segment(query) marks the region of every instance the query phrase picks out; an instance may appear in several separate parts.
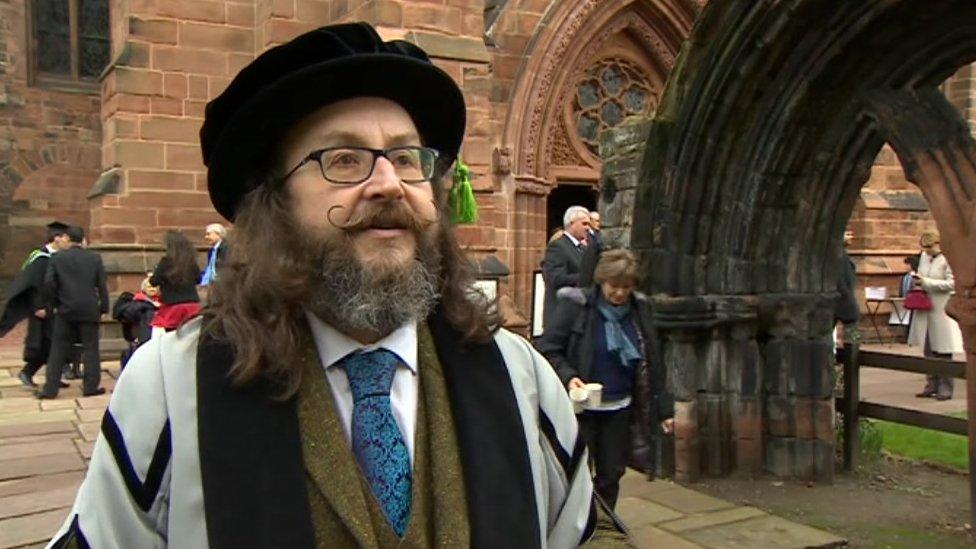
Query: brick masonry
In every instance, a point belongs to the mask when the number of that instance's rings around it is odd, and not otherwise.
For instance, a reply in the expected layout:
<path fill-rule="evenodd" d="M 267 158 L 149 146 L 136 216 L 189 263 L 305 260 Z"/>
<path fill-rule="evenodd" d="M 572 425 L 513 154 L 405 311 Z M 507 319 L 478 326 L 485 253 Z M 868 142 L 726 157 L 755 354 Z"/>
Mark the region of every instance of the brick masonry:
<path fill-rule="evenodd" d="M 857 267 L 858 279 L 857 295 L 861 300 L 862 314 L 861 331 L 867 341 L 876 341 L 878 337 L 864 301 L 864 288 L 868 286 L 884 286 L 889 296 L 898 296 L 900 279 L 909 269 L 903 262 L 905 256 L 919 253 L 918 238 L 923 231 L 935 228 L 935 222 L 928 210 L 928 206 L 920 190 L 906 178 L 898 159 L 890 147 L 885 146 L 875 161 L 870 178 L 863 188 L 847 227 L 856 235 L 849 251 Z M 941 86 L 942 90 L 976 133 L 976 80 L 974 76 L 974 65 L 961 68 Z M 890 340 L 903 341 L 907 334 L 907 328 L 888 325 L 890 306 L 882 305 L 874 319 L 880 330 L 881 336 Z"/>
<path fill-rule="evenodd" d="M 99 97 L 93 88 L 87 93 L 74 93 L 29 86 L 24 0 L 0 1 L 0 291 L 5 294 L 6 284 L 18 271 L 29 250 L 43 242 L 45 234 L 44 225 L 53 219 L 88 226 L 90 216 L 85 196 L 99 174 L 101 130 L 99 115 Z"/>

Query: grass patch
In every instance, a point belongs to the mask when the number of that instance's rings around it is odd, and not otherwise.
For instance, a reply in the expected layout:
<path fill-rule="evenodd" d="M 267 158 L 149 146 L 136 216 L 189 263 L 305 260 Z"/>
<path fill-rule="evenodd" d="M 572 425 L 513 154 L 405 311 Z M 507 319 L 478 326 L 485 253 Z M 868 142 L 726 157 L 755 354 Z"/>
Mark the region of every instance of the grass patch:
<path fill-rule="evenodd" d="M 963 547 L 967 546 L 960 540 L 946 537 L 934 532 L 903 526 L 865 525 L 864 529 L 859 531 L 872 541 L 871 546 L 887 549 L 902 549 L 940 547 L 944 548 L 953 547 Z"/>
<path fill-rule="evenodd" d="M 897 424 L 878 420 L 873 422 L 881 433 L 883 437 L 883 448 L 891 453 L 919 460 L 930 461 L 962 470 L 968 470 L 968 450 L 966 437 L 912 426 Z"/>

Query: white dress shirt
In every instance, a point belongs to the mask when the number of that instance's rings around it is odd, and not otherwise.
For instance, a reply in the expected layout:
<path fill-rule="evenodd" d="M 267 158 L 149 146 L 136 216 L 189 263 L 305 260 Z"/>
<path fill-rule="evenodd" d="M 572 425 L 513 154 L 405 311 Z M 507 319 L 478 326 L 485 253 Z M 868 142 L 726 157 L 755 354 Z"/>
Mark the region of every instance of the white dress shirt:
<path fill-rule="evenodd" d="M 346 438 L 351 448 L 351 422 L 354 403 L 346 372 L 337 363 L 349 354 L 359 351 L 369 351 L 381 348 L 391 351 L 402 360 L 394 375 L 390 395 L 393 414 L 402 434 L 412 465 L 414 457 L 414 442 L 418 399 L 419 379 L 417 374 L 418 362 L 416 321 L 409 321 L 387 336 L 373 344 L 364 345 L 343 334 L 311 313 L 306 311 L 318 354 L 328 380 Z"/>

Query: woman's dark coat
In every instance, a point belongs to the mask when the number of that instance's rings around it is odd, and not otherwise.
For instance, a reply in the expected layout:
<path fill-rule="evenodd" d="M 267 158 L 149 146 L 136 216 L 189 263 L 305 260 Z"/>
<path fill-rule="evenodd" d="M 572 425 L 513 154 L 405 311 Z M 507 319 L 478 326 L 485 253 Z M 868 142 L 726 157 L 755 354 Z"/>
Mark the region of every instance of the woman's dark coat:
<path fill-rule="evenodd" d="M 632 409 L 631 463 L 646 471 L 650 470 L 651 462 L 650 435 L 660 433 L 660 422 L 673 416 L 673 399 L 666 389 L 666 372 L 657 331 L 653 324 L 650 303 L 643 294 L 635 292 L 631 298 L 645 359 L 635 370 Z M 599 312 L 595 306 L 599 288 L 593 287 L 588 289 L 564 288 L 559 291 L 553 321 L 536 343 L 536 347 L 548 360 L 565 386 L 574 376 L 586 381 L 590 379 L 594 350 L 593 327 L 599 325 Z"/>

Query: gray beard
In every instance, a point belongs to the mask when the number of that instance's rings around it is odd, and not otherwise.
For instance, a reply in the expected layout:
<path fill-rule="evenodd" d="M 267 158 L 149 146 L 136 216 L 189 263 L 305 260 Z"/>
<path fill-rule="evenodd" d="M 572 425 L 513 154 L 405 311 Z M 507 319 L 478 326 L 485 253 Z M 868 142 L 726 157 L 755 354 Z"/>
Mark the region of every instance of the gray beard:
<path fill-rule="evenodd" d="M 371 331 L 384 337 L 411 320 L 425 319 L 437 303 L 441 260 L 441 255 L 434 244 L 419 238 L 417 259 L 404 268 L 391 272 L 372 270 L 361 264 L 350 246 L 340 245 L 321 253 L 317 271 L 314 276 L 307 306 L 312 313 L 341 332 Z"/>

